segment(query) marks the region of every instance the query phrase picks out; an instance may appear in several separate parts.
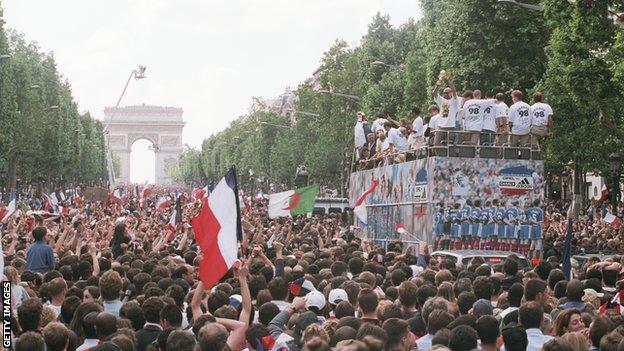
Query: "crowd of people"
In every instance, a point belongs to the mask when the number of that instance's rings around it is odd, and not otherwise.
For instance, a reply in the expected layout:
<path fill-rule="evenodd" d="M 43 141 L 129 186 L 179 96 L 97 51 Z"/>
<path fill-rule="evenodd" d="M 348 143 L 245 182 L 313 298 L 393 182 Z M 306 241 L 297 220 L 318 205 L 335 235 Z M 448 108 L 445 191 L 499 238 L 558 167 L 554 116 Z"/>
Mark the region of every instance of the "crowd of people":
<path fill-rule="evenodd" d="M 566 231 L 566 210 L 549 205 L 544 214 L 544 255 L 533 267 L 519 268 L 518 255 L 510 254 L 503 262 L 489 265 L 478 257 L 465 266 L 449 260 L 431 258 L 428 246 L 406 247 L 399 240 L 383 247 L 363 237 L 360 231 L 334 215 L 268 219 L 266 200 L 256 200 L 242 210 L 243 236 L 238 255 L 240 262 L 216 286 L 205 286 L 198 277 L 198 263 L 211 257 L 202 257 L 190 220 L 198 211 L 203 199 L 193 199 L 189 192 L 179 191 L 170 195 L 181 199 L 182 219 L 172 231 L 166 223 L 173 208 L 157 208 L 157 196 L 142 198 L 128 193 L 121 201 L 96 202 L 65 200 L 58 204 L 68 210 L 34 208 L 18 210 L 2 224 L 4 280 L 11 282 L 10 322 L 11 348 L 16 351 L 105 350 L 125 351 L 294 350 L 454 350 L 548 350 L 624 350 L 624 319 L 618 284 L 624 272 L 620 255 L 622 230 L 600 220 L 600 210 L 591 207 L 574 222 L 573 253 L 613 253 L 608 257 L 593 256 L 574 265 L 571 278 L 562 271 L 562 246 Z"/>
<path fill-rule="evenodd" d="M 465 145 L 529 147 L 537 149 L 541 139 L 551 134 L 554 121 L 554 115 L 551 106 L 546 103 L 541 92 L 534 92 L 532 106 L 525 102 L 523 93 L 517 89 L 511 92 L 512 106 L 505 104 L 506 95 L 502 93 L 483 93 L 479 90 L 467 90 L 460 97 L 452 81 L 439 93 L 444 82 L 441 78 L 436 84 L 432 94 L 434 103 L 428 108 L 426 116 L 422 116 L 420 109 L 416 107 L 411 110 L 410 117 L 395 120 L 388 114 L 381 114 L 369 125 L 365 113 L 359 112 L 357 117 L 362 126 L 366 140 L 363 146 L 358 148 L 358 157 L 359 165 L 364 168 L 371 168 L 376 161 L 389 157 L 392 162 L 401 162 L 405 160 L 405 153 L 411 150 L 420 150 L 426 146 Z"/>

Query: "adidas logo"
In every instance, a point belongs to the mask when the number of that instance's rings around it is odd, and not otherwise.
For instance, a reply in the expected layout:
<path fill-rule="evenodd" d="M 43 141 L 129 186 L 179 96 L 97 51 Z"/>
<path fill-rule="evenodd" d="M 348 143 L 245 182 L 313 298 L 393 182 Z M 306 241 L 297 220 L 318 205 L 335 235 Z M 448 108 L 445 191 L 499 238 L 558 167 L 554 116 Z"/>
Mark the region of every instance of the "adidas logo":
<path fill-rule="evenodd" d="M 529 182 L 527 178 L 523 178 L 521 182 L 520 181 L 519 185 L 529 185 Z"/>

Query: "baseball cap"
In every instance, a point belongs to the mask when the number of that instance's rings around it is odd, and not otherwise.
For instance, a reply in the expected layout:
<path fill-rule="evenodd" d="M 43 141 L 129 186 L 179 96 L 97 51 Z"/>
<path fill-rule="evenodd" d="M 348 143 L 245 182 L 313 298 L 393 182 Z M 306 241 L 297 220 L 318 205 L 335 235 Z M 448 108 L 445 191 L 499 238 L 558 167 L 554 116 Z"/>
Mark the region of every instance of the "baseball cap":
<path fill-rule="evenodd" d="M 334 289 L 329 292 L 329 294 L 328 299 L 330 304 L 335 305 L 336 305 L 342 301 L 344 301 L 348 300 L 348 296 L 345 290 L 343 289 Z"/>
<path fill-rule="evenodd" d="M 319 310 L 323 309 L 325 307 L 326 301 L 325 297 L 324 297 L 323 293 L 322 293 L 318 291 L 310 291 L 306 296 L 306 309 L 309 309 L 311 307 L 315 307 Z"/>

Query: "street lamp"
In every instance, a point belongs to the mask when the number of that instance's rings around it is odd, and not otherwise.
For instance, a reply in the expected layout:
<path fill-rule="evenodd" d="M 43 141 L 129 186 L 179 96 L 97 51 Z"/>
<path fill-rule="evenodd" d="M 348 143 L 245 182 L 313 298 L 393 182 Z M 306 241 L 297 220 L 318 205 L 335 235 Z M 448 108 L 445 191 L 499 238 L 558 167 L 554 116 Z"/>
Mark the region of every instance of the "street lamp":
<path fill-rule="evenodd" d="M 384 62 L 377 60 L 372 62 L 371 61 L 371 66 L 383 66 L 388 67 L 394 69 L 402 69 L 405 67 L 402 65 L 396 65 L 388 64 Z"/>
<path fill-rule="evenodd" d="M 7 59 L 11 57 L 11 55 L 9 54 L 0 54 L 0 59 Z"/>
<path fill-rule="evenodd" d="M 34 84 L 35 85 L 31 85 L 30 88 L 32 90 L 39 90 L 41 88 L 40 85 Z"/>
<path fill-rule="evenodd" d="M 614 214 L 618 204 L 620 195 L 620 188 L 619 183 L 621 164 L 621 159 L 619 153 L 614 152 L 609 155 L 609 157 L 612 175 L 613 181 L 612 179 L 613 184 L 612 189 L 613 194 L 611 198 Z"/>
<path fill-rule="evenodd" d="M 301 111 L 296 111 L 296 113 L 301 115 L 308 116 L 316 118 L 320 117 L 320 115 L 316 113 Z"/>
<path fill-rule="evenodd" d="M 538 4 L 539 5 L 533 4 L 528 4 L 514 0 L 498 0 L 498 2 L 504 2 L 513 4 L 521 7 L 527 9 L 535 11 L 543 11 L 543 6 Z"/>
<path fill-rule="evenodd" d="M 46 110 L 47 111 L 55 111 L 59 109 L 59 106 L 57 105 L 51 105 L 53 106 L 49 106 Z"/>
<path fill-rule="evenodd" d="M 262 121 L 260 122 L 258 122 L 262 125 L 267 125 L 280 128 L 288 129 L 292 129 L 292 126 L 276 124 Z"/>
<path fill-rule="evenodd" d="M 319 93 L 329 94 L 331 95 L 343 97 L 349 99 L 356 101 L 360 101 L 360 97 L 353 95 L 338 92 L 334 92 L 327 90 L 318 90 Z"/>

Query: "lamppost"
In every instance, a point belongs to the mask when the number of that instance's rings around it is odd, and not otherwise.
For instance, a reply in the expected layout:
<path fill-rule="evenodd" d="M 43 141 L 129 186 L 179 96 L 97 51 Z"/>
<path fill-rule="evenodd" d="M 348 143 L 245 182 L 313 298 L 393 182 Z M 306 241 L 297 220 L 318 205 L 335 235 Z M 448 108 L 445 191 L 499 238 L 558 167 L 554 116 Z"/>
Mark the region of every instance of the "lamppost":
<path fill-rule="evenodd" d="M 388 67 L 394 69 L 400 70 L 404 69 L 404 65 L 396 65 L 388 64 L 382 61 L 377 60 L 372 62 L 371 61 L 371 66 L 381 66 Z"/>
<path fill-rule="evenodd" d="M 117 108 L 118 108 L 125 93 L 133 76 L 136 80 L 145 79 L 146 66 L 141 65 L 136 68 L 132 70 L 126 82 L 121 94 L 116 103 L 114 112 L 111 115 L 106 124 L 103 130 L 104 136 L 106 139 L 106 152 L 107 166 L 109 185 L 111 189 L 115 187 L 115 179 L 114 168 L 113 163 L 112 152 L 110 148 L 110 133 L 108 132 L 108 128 L 113 118 Z"/>
<path fill-rule="evenodd" d="M 613 211 L 615 211 L 620 197 L 620 179 L 621 159 L 619 153 L 614 152 L 609 155 L 612 177 L 612 193 L 611 200 Z"/>
<path fill-rule="evenodd" d="M 253 204 L 254 196 L 254 173 L 252 169 L 251 168 L 248 170 L 250 185 L 250 204 Z"/>
<path fill-rule="evenodd" d="M 562 189 L 561 200 L 565 201 L 567 198 L 568 178 L 569 174 L 568 174 L 567 170 L 564 170 L 561 175 L 561 183 Z"/>
<path fill-rule="evenodd" d="M 515 0 L 498 0 L 498 2 L 502 2 L 509 3 L 516 5 L 529 10 L 538 11 L 543 11 L 543 6 L 538 4 L 529 4 L 521 2 L 519 2 Z"/>

